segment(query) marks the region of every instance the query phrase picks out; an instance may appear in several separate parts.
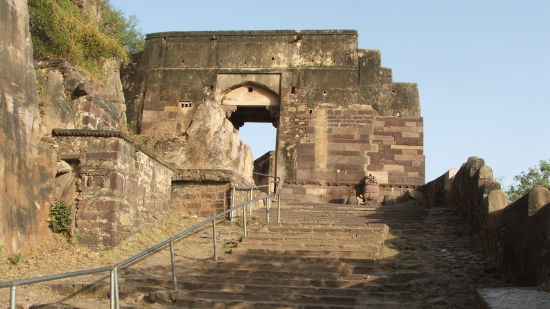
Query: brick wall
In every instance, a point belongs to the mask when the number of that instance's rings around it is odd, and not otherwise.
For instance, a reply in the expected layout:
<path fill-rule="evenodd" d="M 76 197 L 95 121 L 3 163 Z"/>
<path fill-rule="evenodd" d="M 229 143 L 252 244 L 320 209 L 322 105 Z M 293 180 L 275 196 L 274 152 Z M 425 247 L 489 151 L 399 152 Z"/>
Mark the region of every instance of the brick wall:
<path fill-rule="evenodd" d="M 80 242 L 91 247 L 106 248 L 111 247 L 140 230 L 144 226 L 153 222 L 159 215 L 168 210 L 172 172 L 171 168 L 132 143 L 128 137 L 117 132 L 82 130 L 60 130 L 55 132 L 60 159 L 70 163 L 76 176 L 78 196 L 75 201 L 66 201 L 75 205 L 75 231 L 80 237 Z"/>
<path fill-rule="evenodd" d="M 306 127 L 302 140 L 296 147 L 295 179 L 286 182 L 292 184 L 326 186 L 332 187 L 318 190 L 320 200 L 336 202 L 346 195 L 349 187 L 359 183 L 362 178 L 370 173 L 374 175 L 381 186 L 380 202 L 386 194 L 393 198 L 415 187 L 424 183 L 423 126 L 423 120 L 419 117 L 379 117 L 369 105 L 353 105 L 346 107 L 327 105 L 311 110 L 301 125 Z M 313 188 L 308 191 L 314 192 Z"/>

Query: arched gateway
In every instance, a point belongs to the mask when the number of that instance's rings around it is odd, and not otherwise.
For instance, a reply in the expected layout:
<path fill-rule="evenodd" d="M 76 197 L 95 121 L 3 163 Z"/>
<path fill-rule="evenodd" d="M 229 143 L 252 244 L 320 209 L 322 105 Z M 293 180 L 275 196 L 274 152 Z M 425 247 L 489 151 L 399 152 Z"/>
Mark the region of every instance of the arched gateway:
<path fill-rule="evenodd" d="M 416 83 L 392 83 L 391 69 L 381 67 L 380 51 L 357 49 L 357 31 L 341 30 L 317 31 L 238 31 L 216 32 L 173 32 L 149 34 L 146 39 L 145 49 L 136 68 L 138 74 L 131 92 L 126 95 L 135 101 L 129 108 L 128 114 L 137 131 L 144 134 L 156 123 L 174 123 L 174 135 L 180 135 L 189 122 L 189 117 L 204 101 L 215 100 L 224 109 L 226 116 L 237 129 L 248 121 L 272 122 L 277 128 L 276 173 L 284 179 L 286 189 L 315 196 L 320 200 L 334 201 L 346 195 L 352 184 L 356 184 L 368 173 L 373 174 L 381 185 L 382 194 L 399 194 L 408 187 L 424 183 L 423 129 Z"/>

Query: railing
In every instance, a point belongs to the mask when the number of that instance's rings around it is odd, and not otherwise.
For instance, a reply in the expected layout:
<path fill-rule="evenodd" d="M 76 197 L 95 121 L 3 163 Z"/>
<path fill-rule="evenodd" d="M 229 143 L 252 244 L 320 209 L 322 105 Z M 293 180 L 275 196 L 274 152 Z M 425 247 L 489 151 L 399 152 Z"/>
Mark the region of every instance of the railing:
<path fill-rule="evenodd" d="M 249 186 L 236 186 L 231 188 L 230 209 L 234 208 L 236 203 L 236 191 L 240 190 L 243 191 L 249 191 L 248 197 L 249 201 L 253 199 L 254 190 L 262 188 L 267 188 L 267 196 L 271 195 L 271 184 L 274 184 L 274 193 L 277 197 L 277 223 L 281 223 L 281 218 L 280 201 L 281 197 L 279 193 L 280 186 L 281 184 L 279 176 L 275 176 L 261 173 L 256 173 L 256 172 L 252 174 L 263 176 L 274 179 L 274 181 L 268 181 L 267 185 Z M 270 223 L 270 212 L 272 199 L 264 198 L 265 207 L 266 211 L 266 222 Z M 234 217 L 233 212 L 230 212 L 230 220 L 234 222 Z M 249 213 L 252 214 L 252 205 L 249 205 Z M 243 220 L 247 220 L 246 219 L 245 211 L 243 209 Z M 247 236 L 247 232 L 245 229 L 245 236 Z"/>
<path fill-rule="evenodd" d="M 233 218 L 232 212 L 242 208 L 243 212 L 243 231 L 245 236 L 248 235 L 246 211 L 246 205 L 252 211 L 249 205 L 261 200 L 265 201 L 267 220 L 269 223 L 269 207 L 273 198 L 277 197 L 278 211 L 278 221 L 280 224 L 280 196 L 277 185 L 274 193 L 270 193 L 268 188 L 268 194 L 253 199 L 251 193 L 249 195 L 249 200 L 234 206 L 235 190 L 251 190 L 250 192 L 261 187 L 265 186 L 235 187 L 232 188 L 231 206 L 230 208 L 211 217 L 151 247 L 112 266 L 103 267 L 38 277 L 4 282 L 0 282 L 0 288 L 10 288 L 10 309 L 16 309 L 16 297 L 17 287 L 42 282 L 106 272 L 110 272 L 110 308 L 115 309 L 119 309 L 119 270 L 140 259 L 151 254 L 164 247 L 169 246 L 171 261 L 172 278 L 174 290 L 177 290 L 177 275 L 176 277 L 173 243 L 188 234 L 209 223 L 212 223 L 213 259 L 217 260 L 216 220 L 228 214 Z M 273 177 L 278 186 L 280 181 L 279 177 L 269 175 L 259 174 L 268 177 Z"/>

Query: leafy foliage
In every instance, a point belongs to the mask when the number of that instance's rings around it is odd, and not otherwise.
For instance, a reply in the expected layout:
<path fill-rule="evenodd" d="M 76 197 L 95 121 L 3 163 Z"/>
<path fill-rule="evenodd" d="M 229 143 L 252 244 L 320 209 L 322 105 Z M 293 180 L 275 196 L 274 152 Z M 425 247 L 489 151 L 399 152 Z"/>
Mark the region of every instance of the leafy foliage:
<path fill-rule="evenodd" d="M 95 21 L 82 10 L 69 0 L 29 0 L 30 27 L 35 59 L 48 58 L 63 58 L 75 65 L 85 69 L 94 74 L 98 74 L 102 60 L 108 58 L 127 59 L 127 51 L 135 51 L 143 46 L 143 36 L 136 28 L 137 21 L 135 17 L 125 18 L 121 12 L 111 8 L 108 1 L 98 0 L 102 12 L 100 21 Z"/>
<path fill-rule="evenodd" d="M 113 8 L 110 4 L 108 0 L 101 1 L 102 11 L 102 15 L 100 23 L 100 30 L 104 33 L 115 39 L 126 51 L 131 53 L 143 50 L 144 42 L 144 36 L 137 28 L 138 19 L 134 15 L 130 15 L 127 19 L 124 15 L 122 11 Z"/>
<path fill-rule="evenodd" d="M 49 217 L 50 227 L 54 233 L 58 233 L 68 231 L 70 225 L 72 221 L 71 216 L 71 208 L 67 203 L 63 201 L 59 201 L 52 206 L 50 210 Z"/>
<path fill-rule="evenodd" d="M 550 187 L 550 160 L 541 160 L 538 166 L 532 167 L 527 170 L 527 172 L 522 172 L 521 174 L 514 176 L 514 180 L 519 184 L 515 185 L 511 185 L 506 192 L 508 198 L 511 202 L 515 201 L 524 195 L 530 190 L 536 186 L 541 186 Z"/>

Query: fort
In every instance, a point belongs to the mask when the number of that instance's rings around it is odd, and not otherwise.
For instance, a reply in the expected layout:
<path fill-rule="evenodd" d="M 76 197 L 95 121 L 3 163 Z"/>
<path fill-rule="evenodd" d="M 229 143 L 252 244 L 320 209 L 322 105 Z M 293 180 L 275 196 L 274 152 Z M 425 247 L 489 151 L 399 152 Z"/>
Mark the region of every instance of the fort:
<path fill-rule="evenodd" d="M 538 187 L 510 205 L 483 159 L 472 157 L 460 168 L 426 184 L 423 125 L 417 84 L 393 81 L 391 70 L 381 66 L 381 51 L 358 48 L 358 32 L 350 30 L 169 32 L 148 34 L 143 52 L 132 55 L 131 62 L 123 65 L 111 58 L 103 63 L 103 80 L 95 80 L 63 59 L 33 60 L 26 0 L 0 0 L 0 26 L 7 34 L 0 42 L 0 161 L 0 246 L 8 254 L 24 252 L 50 233 L 48 225 L 49 208 L 58 201 L 65 201 L 71 206 L 72 232 L 80 236 L 79 244 L 107 251 L 150 224 L 172 208 L 183 208 L 196 216 L 209 217 L 261 193 L 233 190 L 268 183 L 261 173 L 280 177 L 280 186 L 270 186 L 266 193 L 281 193 L 290 224 L 307 226 L 307 234 L 295 227 L 272 227 L 272 234 L 288 232 L 310 235 L 303 242 L 322 242 L 312 259 L 337 259 L 339 263 L 363 263 L 355 270 L 373 266 L 361 259 L 377 259 L 389 229 L 410 231 L 442 212 L 464 217 L 492 264 L 511 284 L 539 287 L 547 292 L 550 285 L 550 196 L 547 188 Z M 271 123 L 276 129 L 275 149 L 254 161 L 250 147 L 239 139 L 239 128 L 248 122 Z M 361 181 L 369 175 L 377 188 L 372 205 L 361 205 Z M 346 244 L 334 230 L 338 224 L 354 237 Z M 260 244 L 243 243 L 257 255 L 268 250 Z M 495 291 L 483 290 L 478 295 L 489 303 Z M 305 263 L 296 252 L 297 271 L 304 271 Z M 191 306 L 180 295 L 168 301 Z M 361 285 L 356 275 L 342 279 Z M 285 248 L 286 256 L 303 249 Z M 330 268 L 328 260 L 316 266 Z M 292 237 L 284 233 L 282 241 Z"/>

